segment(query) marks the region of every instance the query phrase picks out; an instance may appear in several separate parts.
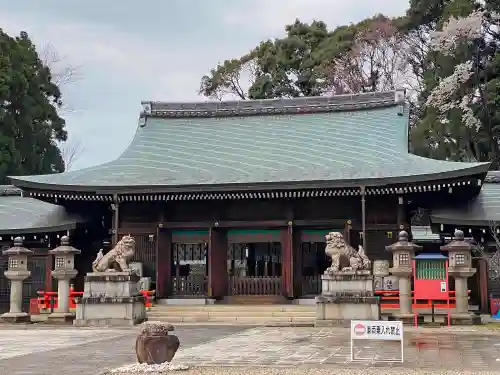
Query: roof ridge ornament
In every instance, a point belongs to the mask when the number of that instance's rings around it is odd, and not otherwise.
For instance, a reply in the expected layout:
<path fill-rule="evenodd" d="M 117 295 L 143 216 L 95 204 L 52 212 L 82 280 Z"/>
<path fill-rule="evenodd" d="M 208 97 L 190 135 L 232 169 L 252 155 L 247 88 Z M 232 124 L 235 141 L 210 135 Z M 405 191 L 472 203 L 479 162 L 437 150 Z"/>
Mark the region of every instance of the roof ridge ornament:
<path fill-rule="evenodd" d="M 274 115 L 314 113 L 321 113 L 362 110 L 395 106 L 399 104 L 395 100 L 395 90 L 390 91 L 324 96 L 289 98 L 282 98 L 251 100 L 181 102 L 142 101 L 143 113 L 147 116 L 151 116 L 163 118 L 179 118 L 238 117 L 258 115 Z M 402 99 L 404 104 L 404 90 L 402 90 Z"/>
<path fill-rule="evenodd" d="M 396 104 L 404 104 L 405 102 L 406 93 L 406 89 L 400 88 L 401 89 L 396 89 L 394 92 L 394 100 Z"/>
<path fill-rule="evenodd" d="M 147 115 L 151 115 L 152 111 L 152 103 L 150 102 L 141 102 L 142 106 L 142 110 L 141 114 Z"/>
<path fill-rule="evenodd" d="M 151 115 L 152 113 L 152 106 L 151 102 L 141 102 L 142 108 L 142 110 L 139 116 L 138 122 L 138 126 L 142 128 L 146 126 L 147 121 L 147 117 Z"/>
<path fill-rule="evenodd" d="M 398 111 L 397 115 L 400 116 L 404 116 L 406 91 L 405 89 L 396 89 L 394 93 L 394 100 L 397 105 L 398 103 Z"/>

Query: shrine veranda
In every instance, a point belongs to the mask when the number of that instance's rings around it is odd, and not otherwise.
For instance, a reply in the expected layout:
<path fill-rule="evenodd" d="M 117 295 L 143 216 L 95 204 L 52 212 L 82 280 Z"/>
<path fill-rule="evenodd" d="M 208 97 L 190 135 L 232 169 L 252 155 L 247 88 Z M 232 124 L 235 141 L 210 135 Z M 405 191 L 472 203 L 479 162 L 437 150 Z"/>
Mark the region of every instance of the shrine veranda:
<path fill-rule="evenodd" d="M 0 191 L 0 244 L 11 247 L 15 236 L 23 236 L 25 245 L 36 253 L 30 259 L 31 276 L 26 282 L 30 293 L 24 299 L 35 298 L 37 289 L 55 290 L 50 273 L 54 261 L 47 251 L 57 246 L 62 235 L 70 235 L 71 244 L 83 252 L 76 257 L 77 276 L 74 282 L 75 291 L 83 288 L 83 278 L 100 248 L 109 249 L 124 235 L 129 234 L 136 238 L 135 261 L 143 263 L 144 276 L 151 278 L 157 299 L 184 298 L 223 301 L 251 300 L 283 303 L 290 300 L 312 298 L 320 293 L 321 276 L 330 263 L 324 252 L 326 233 L 339 231 L 355 249 L 362 243 L 370 260 L 392 260 L 392 254 L 384 249 L 397 241 L 399 231 L 406 230 L 425 253 L 437 253 L 457 228 L 484 246 L 487 253 L 494 251 L 490 228 L 500 217 L 500 190 L 496 173 L 488 173 L 489 163 L 467 163 L 430 160 L 408 152 L 408 108 L 402 90 L 330 97 L 191 103 L 144 102 L 135 137 L 130 145 L 118 159 L 98 166 L 59 174 L 35 176 L 11 176 L 12 185 Z M 469 281 L 470 305 L 481 312 L 487 312 L 489 295 L 500 297 L 500 284 L 488 271 L 485 259 L 473 259 L 473 265 L 478 271 Z M 0 303 L 8 301 L 8 282 L 0 275 Z M 5 259 L 0 257 L 0 268 L 6 269 Z"/>

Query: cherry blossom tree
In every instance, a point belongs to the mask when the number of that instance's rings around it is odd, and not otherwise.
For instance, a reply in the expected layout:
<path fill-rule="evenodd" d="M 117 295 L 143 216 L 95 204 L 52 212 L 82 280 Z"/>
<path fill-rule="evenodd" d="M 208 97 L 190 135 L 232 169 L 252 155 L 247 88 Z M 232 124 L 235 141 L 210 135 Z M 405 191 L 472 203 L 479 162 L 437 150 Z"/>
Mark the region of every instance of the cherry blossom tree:
<path fill-rule="evenodd" d="M 355 36 L 352 46 L 348 52 L 334 59 L 330 65 L 328 74 L 331 92 L 335 94 L 364 92 L 365 91 L 385 91 L 400 88 L 412 89 L 415 77 L 407 60 L 403 42 L 404 35 L 399 32 L 391 19 L 382 15 L 378 15 L 358 26 L 358 30 Z"/>
<path fill-rule="evenodd" d="M 491 161 L 494 169 L 498 168 L 500 161 L 500 153 L 498 141 L 498 127 L 500 118 L 497 112 L 497 85 L 493 79 L 500 72 L 497 65 L 497 44 L 498 36 L 497 31 L 500 24 L 500 18 L 497 14 L 479 7 L 467 16 L 463 17 L 451 17 L 443 26 L 441 30 L 431 33 L 431 51 L 442 56 L 441 67 L 446 65 L 453 66 L 450 74 L 442 77 L 430 91 L 425 101 L 425 106 L 432 109 L 436 115 L 436 122 L 449 130 L 448 123 L 458 120 L 463 129 L 458 128 L 452 133 L 447 132 L 450 144 L 463 144 L 459 149 L 467 148 L 468 152 L 463 155 L 459 160 Z M 435 66 L 437 71 L 440 66 Z"/>
<path fill-rule="evenodd" d="M 470 82 L 475 76 L 475 70 L 478 66 L 477 55 L 473 54 L 470 59 L 456 65 L 452 74 L 440 81 L 427 98 L 426 105 L 436 108 L 441 114 L 445 114 L 449 111 L 456 108 L 462 111 L 462 119 L 464 124 L 469 127 L 480 127 L 481 122 L 475 115 L 471 105 L 481 99 L 481 87 Z M 431 39 L 431 49 L 446 56 L 455 56 L 463 47 L 474 46 L 476 42 L 486 40 L 490 22 L 492 18 L 486 16 L 486 12 L 482 10 L 473 11 L 468 17 L 458 18 L 452 17 L 444 26 L 442 30 L 434 32 Z"/>

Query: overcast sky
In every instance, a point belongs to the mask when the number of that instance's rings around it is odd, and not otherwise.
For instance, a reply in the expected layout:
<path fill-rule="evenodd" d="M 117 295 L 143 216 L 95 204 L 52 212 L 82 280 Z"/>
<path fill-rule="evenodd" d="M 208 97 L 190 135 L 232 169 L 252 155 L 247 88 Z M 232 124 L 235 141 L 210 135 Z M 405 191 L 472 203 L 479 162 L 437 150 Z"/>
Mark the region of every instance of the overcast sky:
<path fill-rule="evenodd" d="M 81 80 L 63 87 L 63 93 L 72 111 L 65 116 L 70 137 L 83 143 L 84 151 L 74 165 L 75 169 L 103 163 L 116 158 L 128 146 L 136 130 L 141 100 L 186 101 L 205 100 L 197 95 L 200 78 L 219 62 L 242 55 L 258 44 L 261 40 L 284 35 L 284 26 L 298 18 L 303 21 L 324 20 L 332 30 L 337 25 L 356 22 L 376 13 L 381 13 L 391 16 L 402 15 L 409 2 L 405 0 L 235 0 L 152 0 L 146 1 L 118 0 L 0 0 L 0 27 L 10 34 L 27 31 L 37 46 L 52 45 L 68 64 L 80 67 Z"/>

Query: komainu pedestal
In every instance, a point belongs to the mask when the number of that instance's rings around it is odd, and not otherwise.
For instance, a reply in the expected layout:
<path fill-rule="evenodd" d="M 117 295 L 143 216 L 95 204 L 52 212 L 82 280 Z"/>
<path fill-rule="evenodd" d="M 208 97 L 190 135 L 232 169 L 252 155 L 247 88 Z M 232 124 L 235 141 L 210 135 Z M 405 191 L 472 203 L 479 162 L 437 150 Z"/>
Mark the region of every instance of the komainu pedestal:
<path fill-rule="evenodd" d="M 373 276 L 371 270 L 371 262 L 366 256 L 362 247 L 357 251 L 350 246 L 346 244 L 341 233 L 332 232 L 326 236 L 327 244 L 325 252 L 332 258 L 332 266 L 327 269 L 322 277 L 322 290 L 321 295 L 316 297 L 316 326 L 337 325 L 349 324 L 350 320 L 380 320 L 380 309 L 379 300 L 374 294 Z"/>
<path fill-rule="evenodd" d="M 137 284 L 139 277 L 137 274 L 128 272 L 102 272 L 98 273 L 88 273 L 85 278 L 84 293 L 82 297 L 77 301 L 76 318 L 73 324 L 79 326 L 128 326 L 143 323 L 146 319 L 146 312 L 144 304 L 144 298 L 138 291 Z"/>
<path fill-rule="evenodd" d="M 108 326 L 135 325 L 146 321 L 146 310 L 144 304 L 144 298 L 140 293 L 137 286 L 140 278 L 133 270 L 129 268 L 128 263 L 135 253 L 135 239 L 130 236 L 124 236 L 113 249 L 104 255 L 100 252 L 93 264 L 93 272 L 86 275 L 83 296 L 77 300 L 76 318 L 74 324 L 78 326 Z"/>
<path fill-rule="evenodd" d="M 380 307 L 378 298 L 374 296 L 373 287 L 373 275 L 368 271 L 347 271 L 342 274 L 322 275 L 322 294 L 316 297 L 316 326 L 335 325 L 339 324 L 342 325 L 347 324 L 352 320 L 380 320 Z"/>

